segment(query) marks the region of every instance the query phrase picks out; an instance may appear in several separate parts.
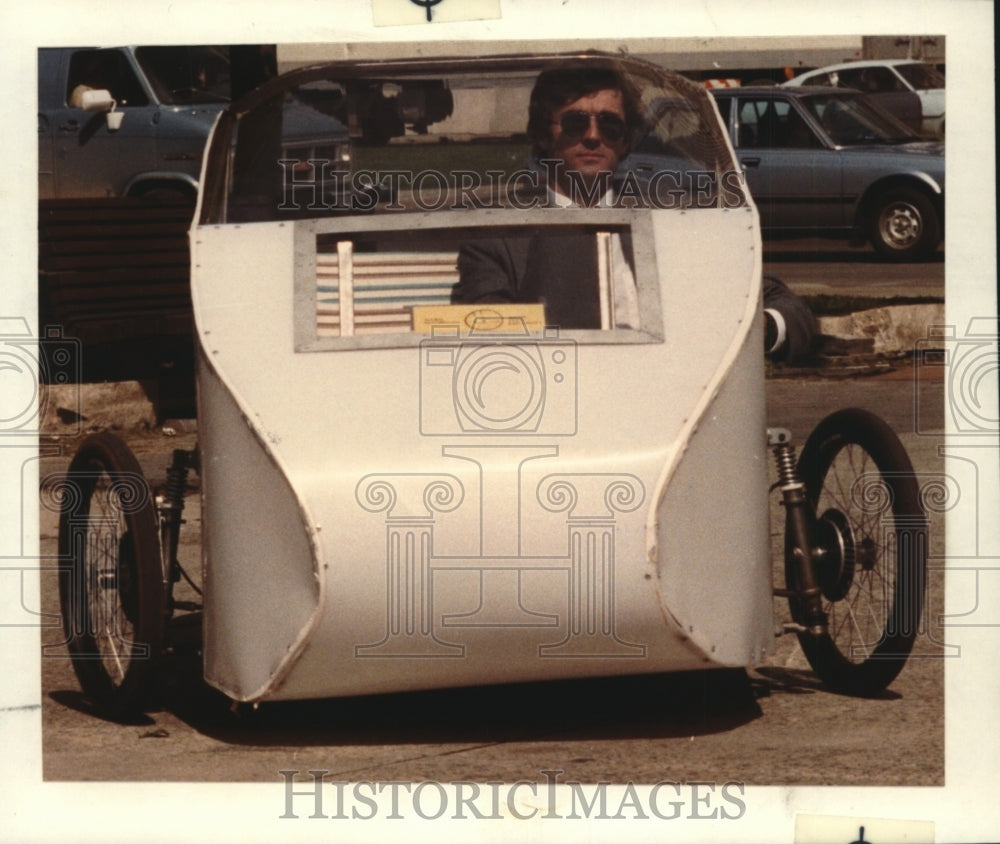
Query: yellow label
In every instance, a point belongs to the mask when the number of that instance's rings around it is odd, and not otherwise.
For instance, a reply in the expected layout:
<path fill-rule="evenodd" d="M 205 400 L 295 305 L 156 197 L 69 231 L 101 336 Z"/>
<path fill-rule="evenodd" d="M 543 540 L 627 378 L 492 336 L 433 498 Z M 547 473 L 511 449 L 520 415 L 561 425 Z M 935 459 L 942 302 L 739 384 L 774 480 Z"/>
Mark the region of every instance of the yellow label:
<path fill-rule="evenodd" d="M 413 332 L 438 335 L 445 333 L 459 337 L 497 333 L 506 334 L 527 334 L 540 333 L 545 329 L 544 306 L 540 304 L 488 304 L 484 305 L 430 305 L 413 307 Z"/>

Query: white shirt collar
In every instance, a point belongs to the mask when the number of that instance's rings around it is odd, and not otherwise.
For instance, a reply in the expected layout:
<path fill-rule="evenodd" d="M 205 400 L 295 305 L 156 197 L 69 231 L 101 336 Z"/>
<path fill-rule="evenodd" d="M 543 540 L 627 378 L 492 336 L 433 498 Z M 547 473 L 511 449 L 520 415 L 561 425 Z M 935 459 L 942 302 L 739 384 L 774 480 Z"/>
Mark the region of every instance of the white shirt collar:
<path fill-rule="evenodd" d="M 551 202 L 557 207 L 563 208 L 580 207 L 577 203 L 573 202 L 569 197 L 549 187 L 546 188 L 549 195 Z M 612 207 L 614 203 L 614 192 L 610 187 L 598 203 L 597 207 Z"/>

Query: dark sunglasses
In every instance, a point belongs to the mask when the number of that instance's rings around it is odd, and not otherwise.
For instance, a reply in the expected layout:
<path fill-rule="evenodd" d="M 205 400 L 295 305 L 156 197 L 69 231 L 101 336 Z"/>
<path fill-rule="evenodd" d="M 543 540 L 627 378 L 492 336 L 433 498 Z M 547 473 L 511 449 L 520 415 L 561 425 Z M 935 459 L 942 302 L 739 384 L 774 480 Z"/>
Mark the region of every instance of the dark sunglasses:
<path fill-rule="evenodd" d="M 571 140 L 577 140 L 581 138 L 589 131 L 592 119 L 596 119 L 597 127 L 600 134 L 605 141 L 612 142 L 619 142 L 625 137 L 627 129 L 625 121 L 617 114 L 610 112 L 601 112 L 597 114 L 581 111 L 564 112 L 558 121 L 552 122 L 561 126 L 563 134 Z"/>

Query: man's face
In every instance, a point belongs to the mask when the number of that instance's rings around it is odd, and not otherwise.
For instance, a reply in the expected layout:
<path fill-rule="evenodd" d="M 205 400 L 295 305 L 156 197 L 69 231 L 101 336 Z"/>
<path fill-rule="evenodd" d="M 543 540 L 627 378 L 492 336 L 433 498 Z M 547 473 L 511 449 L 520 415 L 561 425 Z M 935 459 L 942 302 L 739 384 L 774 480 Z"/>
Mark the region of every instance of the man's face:
<path fill-rule="evenodd" d="M 624 128 L 625 111 L 622 93 L 616 89 L 601 89 L 564 105 L 553 113 L 549 141 L 542 147 L 546 157 L 562 161 L 566 171 L 578 171 L 588 185 L 602 173 L 614 172 L 621 160 L 628 152 L 628 139 L 625 133 L 615 139 L 616 132 L 607 129 L 602 133 L 598 119 L 600 115 L 605 115 L 603 123 L 614 123 L 610 116 L 617 117 Z M 589 120 L 583 133 L 565 131 L 563 124 L 564 118 L 583 125 L 581 114 L 589 115 Z"/>

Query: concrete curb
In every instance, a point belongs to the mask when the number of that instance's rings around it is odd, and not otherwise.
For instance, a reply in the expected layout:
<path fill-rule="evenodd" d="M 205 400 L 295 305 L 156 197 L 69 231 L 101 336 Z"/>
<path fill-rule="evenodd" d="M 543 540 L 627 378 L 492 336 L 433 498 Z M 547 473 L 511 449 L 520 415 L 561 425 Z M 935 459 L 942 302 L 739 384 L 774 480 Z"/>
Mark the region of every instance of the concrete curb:
<path fill-rule="evenodd" d="M 847 340 L 872 341 L 871 353 L 887 355 L 911 353 L 916 349 L 918 342 L 925 343 L 931 338 L 929 327 L 943 325 L 945 321 L 944 303 L 889 306 L 869 309 L 842 316 L 820 317 L 817 321 L 820 334 Z"/>
<path fill-rule="evenodd" d="M 42 433 L 61 437 L 72 436 L 99 430 L 139 431 L 156 429 L 158 425 L 156 409 L 157 399 L 155 383 L 134 381 L 123 381 L 92 384 L 49 385 L 42 388 L 40 413 Z"/>

